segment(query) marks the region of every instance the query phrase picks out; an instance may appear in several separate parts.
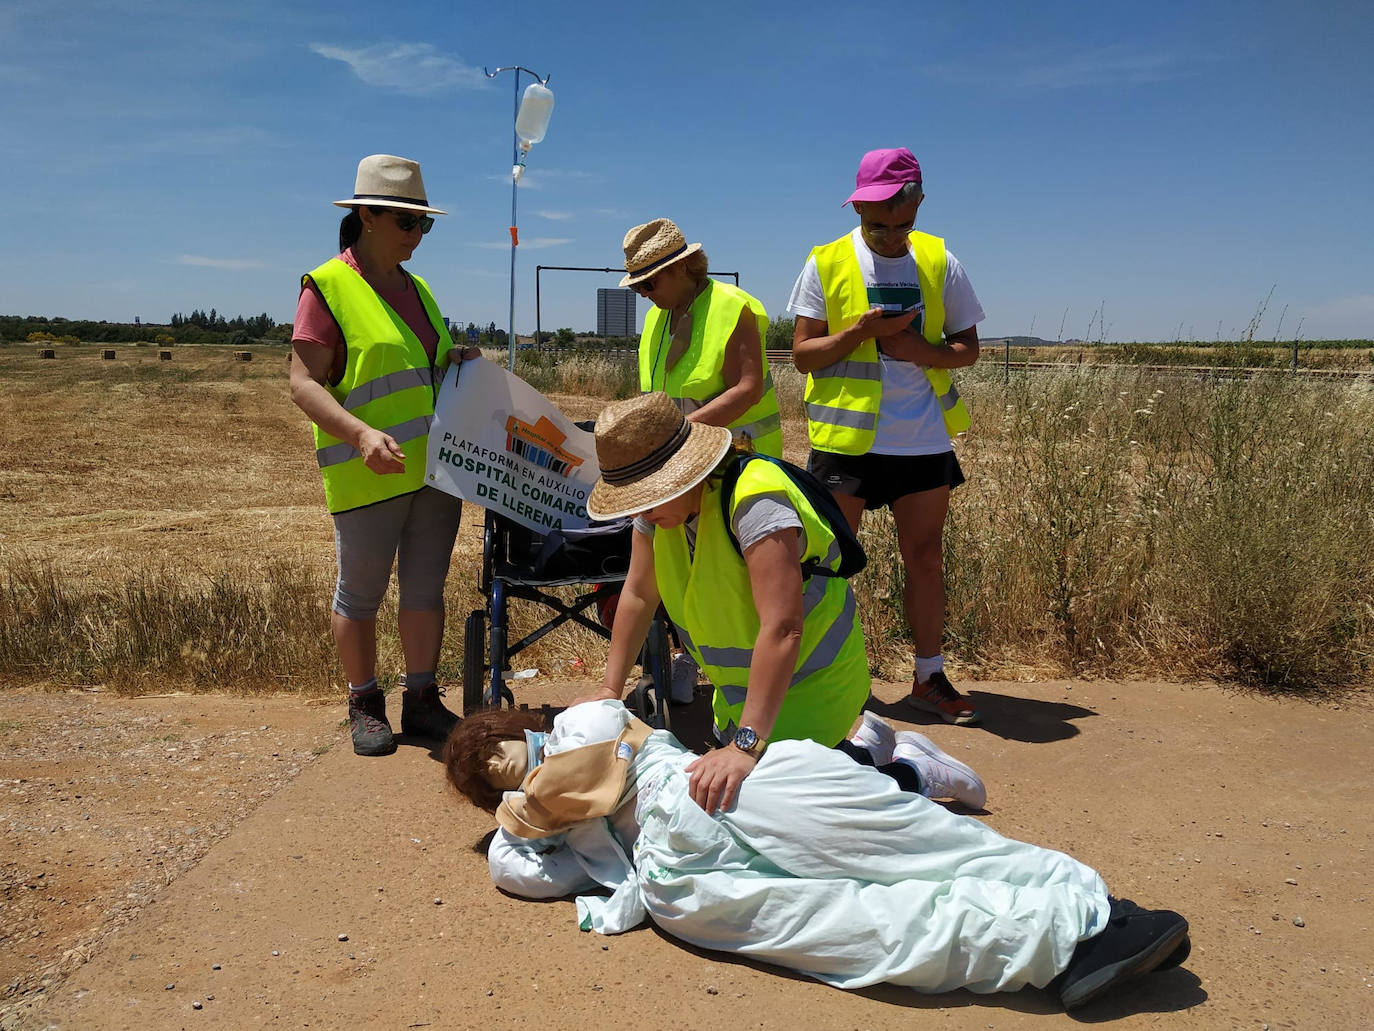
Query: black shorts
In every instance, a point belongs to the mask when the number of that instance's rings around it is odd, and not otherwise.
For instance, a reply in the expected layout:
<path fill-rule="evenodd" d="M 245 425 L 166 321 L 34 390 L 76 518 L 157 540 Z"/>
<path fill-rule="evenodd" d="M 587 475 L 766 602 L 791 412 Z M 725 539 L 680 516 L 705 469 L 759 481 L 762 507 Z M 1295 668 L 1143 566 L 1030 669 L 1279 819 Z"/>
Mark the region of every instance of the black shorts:
<path fill-rule="evenodd" d="M 934 455 L 893 455 L 870 453 L 858 455 L 846 455 L 813 449 L 809 454 L 807 469 L 834 493 L 854 496 L 864 499 L 866 511 L 888 506 L 905 496 L 946 486 L 953 490 L 966 481 L 953 450 Z"/>

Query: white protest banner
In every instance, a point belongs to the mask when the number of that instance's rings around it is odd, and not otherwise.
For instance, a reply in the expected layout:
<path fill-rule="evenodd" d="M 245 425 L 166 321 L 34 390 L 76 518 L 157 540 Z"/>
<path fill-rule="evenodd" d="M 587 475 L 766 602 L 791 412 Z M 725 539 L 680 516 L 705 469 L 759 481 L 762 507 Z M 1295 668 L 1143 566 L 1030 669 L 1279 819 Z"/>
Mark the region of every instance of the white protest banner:
<path fill-rule="evenodd" d="M 599 475 L 593 435 L 580 429 L 534 388 L 493 361 L 473 360 L 450 366 L 439 394 L 428 441 L 426 483 L 494 511 L 542 535 L 556 529 L 583 529 L 589 523 L 585 502 Z"/>

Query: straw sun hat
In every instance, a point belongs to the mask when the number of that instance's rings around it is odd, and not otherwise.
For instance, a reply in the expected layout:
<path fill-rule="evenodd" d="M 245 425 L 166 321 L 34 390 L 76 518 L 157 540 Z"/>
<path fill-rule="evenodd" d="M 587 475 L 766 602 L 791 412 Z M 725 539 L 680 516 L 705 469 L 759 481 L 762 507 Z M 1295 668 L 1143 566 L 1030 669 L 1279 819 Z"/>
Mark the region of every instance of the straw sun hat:
<path fill-rule="evenodd" d="M 350 199 L 334 201 L 333 205 L 350 208 L 360 205 L 403 209 L 438 214 L 447 214 L 447 212 L 429 205 L 418 162 L 388 154 L 375 154 L 363 158 L 358 166 L 355 182 L 355 195 Z"/>
<path fill-rule="evenodd" d="M 624 237 L 623 246 L 627 273 L 618 284 L 622 287 L 628 287 L 654 275 L 658 271 L 700 250 L 702 246 L 699 242 L 688 245 L 680 229 L 671 221 L 664 217 L 632 228 Z"/>
<path fill-rule="evenodd" d="M 729 451 L 732 435 L 728 428 L 688 422 L 664 392 L 654 392 L 611 404 L 597 418 L 595 440 L 601 476 L 592 491 L 586 506 L 591 517 L 602 520 L 638 513 L 682 496 L 703 480 Z"/>

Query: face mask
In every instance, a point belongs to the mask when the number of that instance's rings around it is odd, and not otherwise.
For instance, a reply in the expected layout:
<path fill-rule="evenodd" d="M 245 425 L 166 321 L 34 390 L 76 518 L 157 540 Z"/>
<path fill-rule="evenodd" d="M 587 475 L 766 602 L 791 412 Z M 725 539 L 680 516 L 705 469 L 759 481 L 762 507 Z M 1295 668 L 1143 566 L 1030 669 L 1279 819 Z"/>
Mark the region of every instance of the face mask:
<path fill-rule="evenodd" d="M 543 750 L 547 734 L 542 732 L 536 732 L 529 730 L 524 730 L 526 742 L 527 756 L 527 771 L 531 771 L 543 762 L 544 755 Z"/>

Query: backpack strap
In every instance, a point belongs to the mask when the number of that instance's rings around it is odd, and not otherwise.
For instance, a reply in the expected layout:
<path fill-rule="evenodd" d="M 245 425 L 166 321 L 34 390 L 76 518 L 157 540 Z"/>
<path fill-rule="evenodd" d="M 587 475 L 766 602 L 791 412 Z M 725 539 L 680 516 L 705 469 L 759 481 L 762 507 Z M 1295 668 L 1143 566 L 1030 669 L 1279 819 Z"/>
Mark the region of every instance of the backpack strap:
<path fill-rule="evenodd" d="M 832 570 L 814 559 L 802 563 L 802 576 L 852 577 L 866 566 L 866 555 L 831 493 L 806 470 L 767 454 L 739 455 L 727 465 L 722 478 L 721 491 L 722 516 L 726 531 L 737 552 L 742 556 L 742 550 L 733 526 L 730 507 L 739 477 L 748 463 L 757 460 L 766 461 L 783 471 L 829 527 L 839 547 L 841 558 L 839 568 Z"/>

